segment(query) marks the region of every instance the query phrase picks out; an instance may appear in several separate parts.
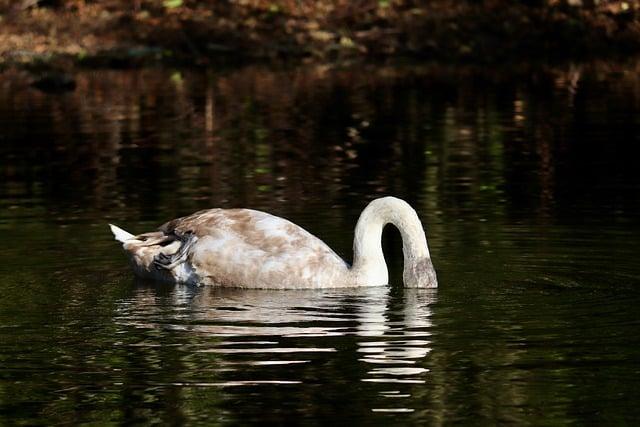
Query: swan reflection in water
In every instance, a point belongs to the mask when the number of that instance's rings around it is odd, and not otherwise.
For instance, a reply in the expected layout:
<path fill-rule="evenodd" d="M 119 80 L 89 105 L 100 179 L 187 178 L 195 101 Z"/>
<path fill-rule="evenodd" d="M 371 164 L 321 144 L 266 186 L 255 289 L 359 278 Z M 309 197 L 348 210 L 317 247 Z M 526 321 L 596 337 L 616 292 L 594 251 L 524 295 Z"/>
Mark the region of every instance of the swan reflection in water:
<path fill-rule="evenodd" d="M 410 395 L 396 388 L 402 384 L 421 384 L 426 382 L 428 373 L 424 361 L 431 351 L 432 305 L 436 300 L 436 289 L 404 289 L 392 290 L 388 287 L 378 287 L 351 289 L 295 290 L 284 291 L 239 289 L 159 284 L 139 281 L 130 297 L 119 302 L 117 322 L 121 327 L 155 331 L 153 336 L 162 346 L 163 336 L 186 335 L 188 344 L 182 346 L 180 351 L 217 356 L 215 364 L 227 366 L 226 382 L 209 384 L 232 385 L 246 384 L 241 378 L 247 372 L 238 365 L 267 368 L 276 365 L 302 365 L 319 360 L 354 366 L 359 375 L 358 381 L 366 383 L 379 383 L 378 396 L 401 397 Z M 305 376 L 288 370 L 285 384 L 305 383 Z"/>

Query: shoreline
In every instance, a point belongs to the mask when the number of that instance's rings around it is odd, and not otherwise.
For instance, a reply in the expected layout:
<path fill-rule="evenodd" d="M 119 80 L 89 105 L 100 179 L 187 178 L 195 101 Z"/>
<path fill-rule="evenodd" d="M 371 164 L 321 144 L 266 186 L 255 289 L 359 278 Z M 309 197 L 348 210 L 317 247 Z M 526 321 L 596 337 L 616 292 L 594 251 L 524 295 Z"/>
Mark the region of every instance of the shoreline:
<path fill-rule="evenodd" d="M 463 2 L 454 4 L 439 0 L 425 7 L 410 7 L 400 2 L 374 2 L 374 8 L 357 11 L 339 11 L 298 10 L 289 3 L 289 8 L 265 8 L 227 3 L 221 6 L 185 2 L 179 7 L 150 6 L 142 2 L 137 9 L 80 2 L 74 7 L 48 8 L 37 7 L 13 12 L 5 10 L 0 16 L 0 70 L 12 67 L 34 70 L 89 68 L 132 68 L 155 65 L 182 66 L 209 66 L 266 62 L 417 61 L 474 64 L 493 64 L 527 62 L 564 62 L 608 59 L 623 60 L 640 54 L 640 17 L 635 8 L 615 9 L 612 2 L 607 9 L 588 9 L 569 7 L 534 7 L 494 2 L 494 6 Z"/>

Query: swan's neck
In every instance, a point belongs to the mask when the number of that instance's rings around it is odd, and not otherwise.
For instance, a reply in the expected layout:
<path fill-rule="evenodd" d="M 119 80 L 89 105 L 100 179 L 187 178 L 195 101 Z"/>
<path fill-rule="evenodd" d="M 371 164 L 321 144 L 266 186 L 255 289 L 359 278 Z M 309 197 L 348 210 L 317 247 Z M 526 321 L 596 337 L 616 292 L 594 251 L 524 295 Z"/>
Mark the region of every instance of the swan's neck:
<path fill-rule="evenodd" d="M 403 276 L 406 286 L 419 287 L 435 287 L 435 284 L 423 286 L 414 282 L 420 278 L 413 277 L 422 273 L 415 268 L 422 263 L 426 260 L 432 270 L 429 251 L 424 230 L 416 212 L 410 205 L 402 200 L 392 197 L 384 197 L 373 201 L 364 209 L 356 225 L 354 241 L 354 257 L 352 270 L 359 282 L 369 285 L 383 285 L 388 283 L 388 272 L 382 248 L 382 232 L 385 225 L 390 223 L 397 227 L 401 234 L 403 246 L 404 262 L 404 269 Z M 433 272 L 433 279 L 435 282 L 435 272 Z"/>

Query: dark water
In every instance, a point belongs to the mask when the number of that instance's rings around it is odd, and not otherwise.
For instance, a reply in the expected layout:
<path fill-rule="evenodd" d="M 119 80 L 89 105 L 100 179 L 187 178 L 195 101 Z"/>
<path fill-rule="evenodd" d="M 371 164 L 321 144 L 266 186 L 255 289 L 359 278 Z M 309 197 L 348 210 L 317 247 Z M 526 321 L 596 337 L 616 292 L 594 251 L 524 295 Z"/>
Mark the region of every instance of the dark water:
<path fill-rule="evenodd" d="M 88 71 L 78 74 L 76 92 L 50 96 L 31 88 L 25 75 L 5 72 L 0 89 L 0 424 L 243 424 L 269 422 L 316 424 L 425 424 L 610 425 L 633 424 L 640 416 L 640 265 L 640 73 L 637 64 L 484 69 L 429 66 L 272 69 L 261 67 L 216 71 Z M 314 232 L 349 260 L 354 222 L 367 201 L 380 195 L 400 195 L 415 206 L 424 221 L 440 283 L 438 291 L 402 289 L 400 235 L 392 229 L 383 236 L 393 286 L 360 290 L 292 291 L 254 291 L 176 286 L 135 281 L 105 224 L 112 221 L 133 232 L 146 231 L 173 217 L 208 207 L 253 207 L 284 216 Z"/>

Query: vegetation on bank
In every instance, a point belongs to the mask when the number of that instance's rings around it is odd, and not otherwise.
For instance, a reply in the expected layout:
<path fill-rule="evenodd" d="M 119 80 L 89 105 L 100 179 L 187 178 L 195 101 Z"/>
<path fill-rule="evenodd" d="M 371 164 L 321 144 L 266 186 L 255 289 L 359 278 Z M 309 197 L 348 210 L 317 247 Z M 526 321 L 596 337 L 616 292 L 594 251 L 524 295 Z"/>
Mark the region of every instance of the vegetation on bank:
<path fill-rule="evenodd" d="M 25 65 L 55 61 L 103 66 L 129 66 L 152 61 L 208 64 L 230 59 L 315 58 L 325 60 L 359 57 L 382 58 L 403 56 L 450 61 L 496 62 L 510 60 L 583 58 L 633 54 L 640 51 L 640 1 L 580 0 L 431 0 L 227 0 L 0 0 L 0 63 Z"/>

